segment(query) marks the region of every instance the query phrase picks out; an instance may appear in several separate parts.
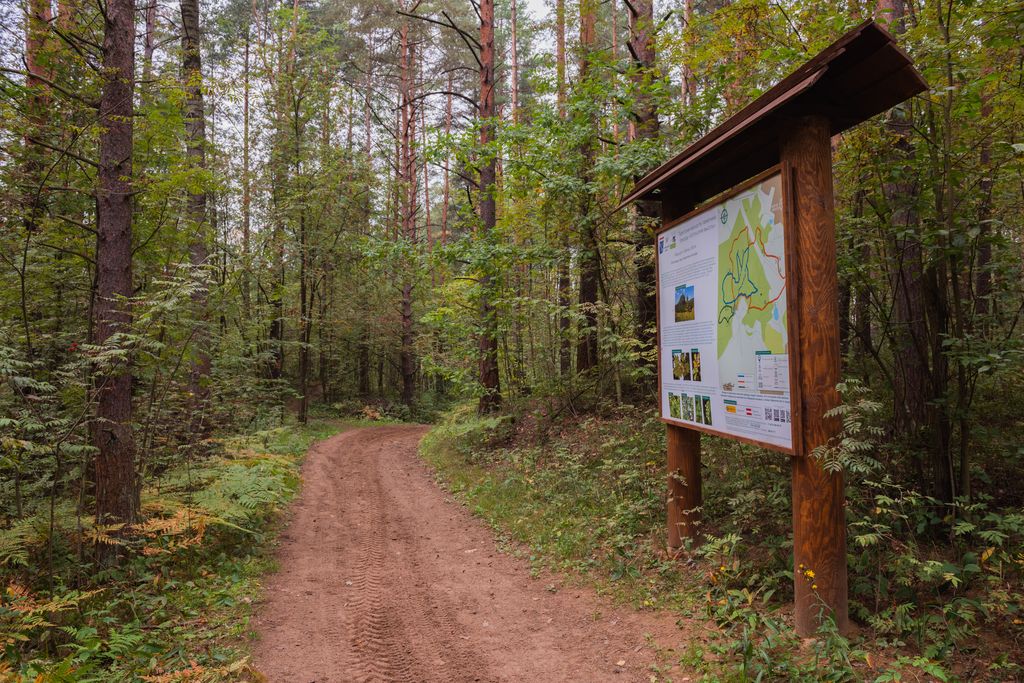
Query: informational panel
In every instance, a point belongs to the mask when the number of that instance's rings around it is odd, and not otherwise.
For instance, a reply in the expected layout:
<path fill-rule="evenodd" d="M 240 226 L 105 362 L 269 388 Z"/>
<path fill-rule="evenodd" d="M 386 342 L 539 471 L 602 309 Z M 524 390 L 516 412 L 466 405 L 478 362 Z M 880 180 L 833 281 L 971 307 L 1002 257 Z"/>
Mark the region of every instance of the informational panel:
<path fill-rule="evenodd" d="M 782 176 L 778 172 L 750 184 L 718 203 L 689 216 L 657 235 L 661 403 L 662 417 L 671 422 L 792 452 L 793 446 L 790 386 L 789 327 Z"/>

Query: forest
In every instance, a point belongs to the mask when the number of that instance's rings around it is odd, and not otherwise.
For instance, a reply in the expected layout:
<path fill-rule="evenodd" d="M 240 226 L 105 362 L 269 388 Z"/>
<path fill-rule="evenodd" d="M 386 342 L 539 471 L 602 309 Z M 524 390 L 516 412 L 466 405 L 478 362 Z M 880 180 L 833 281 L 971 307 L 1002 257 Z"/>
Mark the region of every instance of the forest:
<path fill-rule="evenodd" d="M 0 681 L 270 681 L 252 657 L 254 623 L 287 506 L 309 482 L 303 454 L 316 440 L 371 425 L 429 424 L 417 455 L 445 490 L 496 533 L 503 553 L 642 614 L 664 614 L 696 626 L 636 680 L 1023 680 L 1024 660 L 1024 421 L 1016 403 L 1024 386 L 1024 5 L 999 0 L 366 0 L 3 0 L 0 14 Z M 789 613 L 795 580 L 814 580 L 813 569 L 793 566 L 788 457 L 762 448 L 704 435 L 704 542 L 665 549 L 665 428 L 658 418 L 654 237 L 663 216 L 657 201 L 620 204 L 640 178 L 718 126 L 847 31 L 870 18 L 889 32 L 928 82 L 928 90 L 832 139 L 842 383 L 841 435 L 811 456 L 846 479 L 851 634 L 825 622 L 810 642 L 795 637 Z M 693 291 L 674 304 L 676 320 L 693 320 Z M 435 680 L 390 674 L 366 680 Z"/>

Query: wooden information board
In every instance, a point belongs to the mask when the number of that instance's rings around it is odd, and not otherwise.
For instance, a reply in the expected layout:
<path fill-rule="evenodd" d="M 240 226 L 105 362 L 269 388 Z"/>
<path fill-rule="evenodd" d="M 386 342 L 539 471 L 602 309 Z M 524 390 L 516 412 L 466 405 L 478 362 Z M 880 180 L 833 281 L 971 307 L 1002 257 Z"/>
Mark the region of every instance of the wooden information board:
<path fill-rule="evenodd" d="M 667 468 L 667 545 L 674 550 L 700 541 L 703 505 L 701 433 L 710 433 L 791 453 L 793 549 L 793 567 L 810 567 L 816 574 L 814 584 L 794 570 L 794 620 L 797 633 L 809 637 L 828 616 L 841 633 L 848 629 L 845 505 L 843 473 L 827 470 L 810 454 L 839 434 L 841 423 L 830 411 L 840 403 L 836 387 L 841 377 L 831 146 L 835 136 L 928 88 L 908 57 L 886 31 L 869 19 L 837 40 L 732 117 L 637 182 L 624 201 L 661 202 L 662 226 L 656 237 L 660 417 L 666 424 Z"/>
<path fill-rule="evenodd" d="M 794 319 L 787 305 L 792 289 L 787 254 L 789 225 L 787 187 L 778 166 L 737 187 L 711 205 L 697 210 L 658 231 L 656 248 L 659 339 L 659 384 L 661 416 L 664 421 L 794 454 L 794 419 L 798 414 L 792 388 L 797 386 L 793 376 L 797 366 L 789 340 L 797 338 Z"/>

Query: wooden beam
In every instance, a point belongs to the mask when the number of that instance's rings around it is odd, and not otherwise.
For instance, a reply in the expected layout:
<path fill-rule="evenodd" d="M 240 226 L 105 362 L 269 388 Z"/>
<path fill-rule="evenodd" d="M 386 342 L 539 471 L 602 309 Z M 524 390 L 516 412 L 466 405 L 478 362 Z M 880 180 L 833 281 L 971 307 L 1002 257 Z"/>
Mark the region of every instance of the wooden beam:
<path fill-rule="evenodd" d="M 927 89 L 927 84 L 891 35 L 873 21 L 869 20 L 850 31 L 727 120 L 664 164 L 640 179 L 621 204 L 638 199 L 663 199 L 655 191 L 673 182 L 692 187 L 710 182 L 716 186 L 720 167 L 725 166 L 731 174 L 744 178 L 751 177 L 776 163 L 776 159 L 751 157 L 747 150 L 776 142 L 778 125 L 785 119 L 808 115 L 827 115 L 833 136 Z M 714 195 L 701 193 L 695 199 L 701 203 Z"/>
<path fill-rule="evenodd" d="M 667 546 L 673 550 L 680 548 L 684 539 L 699 540 L 700 510 L 702 503 L 702 485 L 700 432 L 676 425 L 666 424 L 668 490 L 667 501 Z M 662 225 L 666 226 L 690 212 L 696 205 L 690 188 L 676 188 L 664 197 L 662 203 Z M 661 343 L 659 326 L 658 338 L 659 406 L 661 393 Z M 658 306 L 660 311 L 660 274 L 656 269 L 656 288 L 659 293 Z"/>
<path fill-rule="evenodd" d="M 667 424 L 668 497 L 667 502 L 667 546 L 673 550 L 681 547 L 684 539 L 698 540 L 700 532 L 702 493 L 700 432 L 672 424 Z"/>
<path fill-rule="evenodd" d="M 848 630 L 846 538 L 843 474 L 826 472 L 811 453 L 838 433 L 840 425 L 836 418 L 826 418 L 825 413 L 839 404 L 836 386 L 840 379 L 838 293 L 831 152 L 829 120 L 823 116 L 808 116 L 791 121 L 782 131 L 780 150 L 784 173 L 788 175 L 796 239 L 797 290 L 791 306 L 795 305 L 799 323 L 797 396 L 802 397 L 800 433 L 794 435 L 799 455 L 792 458 L 792 489 L 796 628 L 801 637 L 815 634 L 824 615 L 833 618 L 841 633 Z"/>

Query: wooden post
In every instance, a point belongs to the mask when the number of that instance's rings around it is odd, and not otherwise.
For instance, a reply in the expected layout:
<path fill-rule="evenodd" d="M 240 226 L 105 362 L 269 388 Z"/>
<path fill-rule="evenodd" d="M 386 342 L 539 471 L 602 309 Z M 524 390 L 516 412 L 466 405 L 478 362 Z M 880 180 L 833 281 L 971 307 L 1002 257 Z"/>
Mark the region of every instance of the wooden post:
<path fill-rule="evenodd" d="M 700 435 L 698 431 L 667 423 L 667 452 L 669 492 L 667 506 L 667 546 L 673 550 L 681 547 L 684 539 L 698 539 L 701 514 L 699 509 L 702 504 L 702 487 L 700 453 Z"/>
<path fill-rule="evenodd" d="M 666 424 L 668 486 L 667 509 L 667 546 L 673 550 L 680 548 L 686 538 L 698 541 L 702 501 L 702 489 L 700 432 L 676 425 Z M 673 192 L 664 197 L 661 205 L 663 226 L 667 226 L 693 209 L 696 205 L 688 188 L 675 188 Z M 660 356 L 661 341 L 659 324 L 656 338 Z M 656 273 L 656 279 L 661 276 Z"/>
<path fill-rule="evenodd" d="M 798 634 L 811 637 L 819 627 L 822 616 L 832 616 L 840 632 L 848 631 L 847 575 L 844 483 L 842 474 L 825 472 L 811 453 L 839 432 L 839 420 L 823 415 L 840 402 L 835 388 L 840 379 L 840 357 L 834 209 L 829 121 L 824 116 L 808 116 L 792 121 L 781 137 L 781 160 L 792 191 L 795 246 L 789 253 L 797 255 L 797 293 L 789 300 L 796 303 L 799 327 L 798 352 L 798 396 L 802 397 L 799 433 L 793 435 L 799 454 L 792 458 L 792 505 L 794 544 L 795 620 Z"/>

